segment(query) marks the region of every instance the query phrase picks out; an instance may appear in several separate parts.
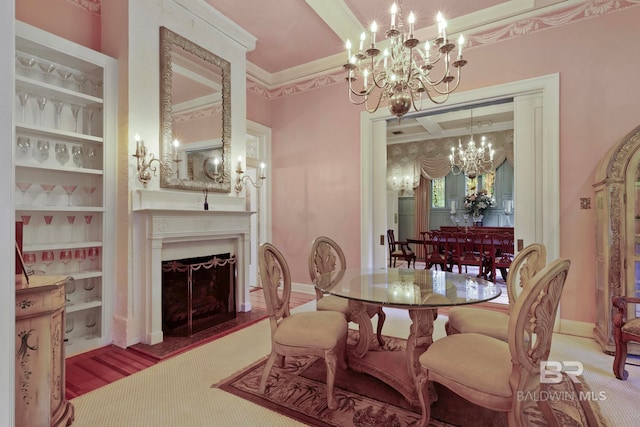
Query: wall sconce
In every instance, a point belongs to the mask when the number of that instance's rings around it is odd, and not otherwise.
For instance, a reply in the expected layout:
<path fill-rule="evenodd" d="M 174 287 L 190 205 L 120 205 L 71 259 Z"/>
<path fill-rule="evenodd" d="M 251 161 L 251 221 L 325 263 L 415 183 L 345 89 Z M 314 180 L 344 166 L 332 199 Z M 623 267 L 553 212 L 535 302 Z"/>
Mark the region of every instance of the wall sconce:
<path fill-rule="evenodd" d="M 398 181 L 396 176 L 393 176 L 393 182 L 392 186 L 394 190 L 399 190 L 400 194 L 404 194 L 405 190 L 409 188 L 410 184 L 410 180 L 409 176 L 405 176 L 405 178 L 399 182 Z"/>
<path fill-rule="evenodd" d="M 157 162 L 162 169 L 164 173 L 171 175 L 175 173 L 172 169 L 170 165 L 155 157 L 154 153 L 148 153 L 144 142 L 137 133 L 135 136 L 136 146 L 136 152 L 132 156 L 137 159 L 137 165 L 138 179 L 146 186 L 151 179 L 151 172 L 153 172 L 154 177 L 157 173 L 157 167 L 152 166 L 153 162 Z M 178 157 L 177 148 L 179 144 L 178 140 L 174 140 L 174 147 L 175 157 L 171 160 L 176 163 L 182 161 Z M 147 160 L 147 153 L 149 157 Z"/>
<path fill-rule="evenodd" d="M 266 178 L 265 169 L 265 164 L 263 163 L 260 164 L 260 170 L 259 181 L 255 182 L 249 175 L 244 174 L 244 170 L 242 168 L 242 158 L 243 157 L 239 156 L 236 170 L 237 178 L 235 189 L 236 193 L 240 193 L 247 184 L 247 180 L 249 182 L 257 189 L 261 188 Z"/>

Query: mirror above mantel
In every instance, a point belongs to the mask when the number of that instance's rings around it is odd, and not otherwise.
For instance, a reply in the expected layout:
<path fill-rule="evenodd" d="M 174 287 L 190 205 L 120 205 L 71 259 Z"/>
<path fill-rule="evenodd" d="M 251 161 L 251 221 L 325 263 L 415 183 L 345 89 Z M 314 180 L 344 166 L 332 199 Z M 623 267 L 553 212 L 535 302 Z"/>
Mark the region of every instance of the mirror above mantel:
<path fill-rule="evenodd" d="M 231 169 L 230 154 L 231 130 L 230 63 L 209 51 L 165 27 L 160 27 L 160 47 L 161 159 L 169 168 L 160 168 L 160 186 L 166 188 L 227 193 L 231 192 Z"/>

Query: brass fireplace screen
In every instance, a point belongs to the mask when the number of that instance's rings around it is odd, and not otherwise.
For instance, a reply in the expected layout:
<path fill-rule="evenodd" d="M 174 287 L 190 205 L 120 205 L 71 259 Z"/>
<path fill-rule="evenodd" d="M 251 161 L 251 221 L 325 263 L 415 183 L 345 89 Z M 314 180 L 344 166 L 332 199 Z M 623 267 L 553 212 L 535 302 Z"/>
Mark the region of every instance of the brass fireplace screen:
<path fill-rule="evenodd" d="M 221 254 L 209 256 L 167 261 L 162 262 L 162 317 L 163 333 L 168 336 L 189 336 L 235 318 L 236 317 L 235 300 L 236 256 L 228 254 Z"/>

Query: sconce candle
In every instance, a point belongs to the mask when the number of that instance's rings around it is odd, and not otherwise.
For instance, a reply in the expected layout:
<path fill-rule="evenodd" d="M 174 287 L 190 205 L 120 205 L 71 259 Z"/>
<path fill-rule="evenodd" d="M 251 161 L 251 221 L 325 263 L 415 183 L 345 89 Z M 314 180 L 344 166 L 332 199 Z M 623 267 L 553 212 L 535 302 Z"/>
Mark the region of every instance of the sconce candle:
<path fill-rule="evenodd" d="M 241 172 L 243 172 L 242 165 L 242 156 L 239 156 L 238 159 L 237 167 L 236 171 L 240 173 Z"/>
<path fill-rule="evenodd" d="M 136 156 L 139 156 L 140 154 L 140 142 L 141 140 L 139 134 L 137 134 L 135 135 L 136 147 Z"/>
<path fill-rule="evenodd" d="M 456 201 L 454 200 L 453 199 L 450 203 L 450 212 L 451 214 L 455 214 L 456 212 Z"/>
<path fill-rule="evenodd" d="M 261 163 L 260 166 L 261 169 L 260 176 L 261 179 L 265 179 L 266 178 L 265 167 L 265 163 Z"/>
<path fill-rule="evenodd" d="M 219 175 L 219 162 L 220 162 L 218 158 L 216 158 L 218 157 L 214 158 L 214 175 Z"/>

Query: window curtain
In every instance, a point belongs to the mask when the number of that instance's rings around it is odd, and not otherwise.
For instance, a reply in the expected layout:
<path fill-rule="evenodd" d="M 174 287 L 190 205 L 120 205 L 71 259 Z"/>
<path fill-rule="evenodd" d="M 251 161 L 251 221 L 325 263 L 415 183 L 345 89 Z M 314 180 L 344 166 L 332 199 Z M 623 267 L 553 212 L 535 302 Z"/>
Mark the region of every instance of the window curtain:
<path fill-rule="evenodd" d="M 439 178 L 447 176 L 451 171 L 451 164 L 448 156 L 444 157 L 420 158 L 415 160 L 413 181 L 415 214 L 415 229 L 418 233 L 424 231 L 430 230 L 429 225 L 429 221 L 431 194 L 431 180 L 435 178 Z M 494 151 L 494 168 L 496 169 L 506 161 L 513 166 L 514 162 L 513 144 L 509 144 Z M 415 248 L 417 257 L 424 259 L 424 246 Z"/>

